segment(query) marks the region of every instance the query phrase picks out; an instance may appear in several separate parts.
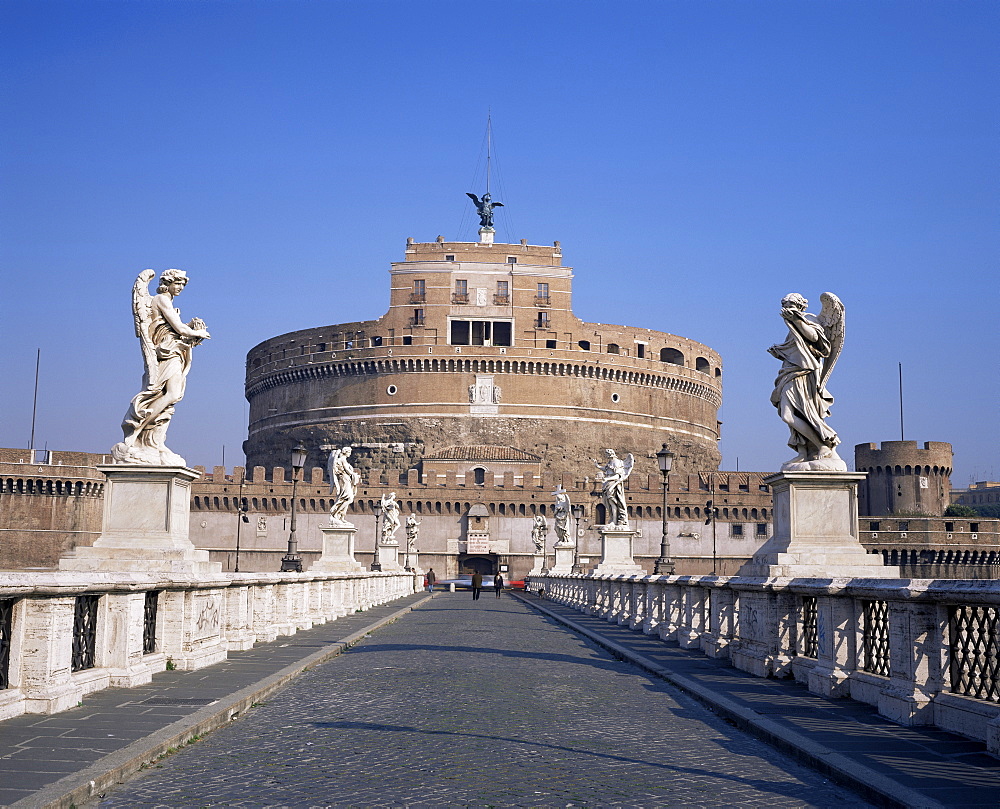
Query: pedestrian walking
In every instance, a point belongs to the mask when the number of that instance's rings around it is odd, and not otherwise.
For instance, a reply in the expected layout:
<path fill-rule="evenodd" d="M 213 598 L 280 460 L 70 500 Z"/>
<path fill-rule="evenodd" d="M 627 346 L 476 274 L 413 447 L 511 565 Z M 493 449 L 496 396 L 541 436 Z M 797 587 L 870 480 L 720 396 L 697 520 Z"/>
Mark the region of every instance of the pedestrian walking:
<path fill-rule="evenodd" d="M 494 585 L 496 598 L 500 598 L 504 583 L 502 575 L 498 572 L 494 578 Z"/>
<path fill-rule="evenodd" d="M 473 574 L 471 583 L 472 587 L 473 600 L 479 600 L 482 587 L 482 575 L 479 571 L 475 571 Z"/>
<path fill-rule="evenodd" d="M 436 576 L 434 572 L 433 568 L 430 568 L 426 576 L 426 581 L 428 592 L 432 593 L 436 582 Z"/>

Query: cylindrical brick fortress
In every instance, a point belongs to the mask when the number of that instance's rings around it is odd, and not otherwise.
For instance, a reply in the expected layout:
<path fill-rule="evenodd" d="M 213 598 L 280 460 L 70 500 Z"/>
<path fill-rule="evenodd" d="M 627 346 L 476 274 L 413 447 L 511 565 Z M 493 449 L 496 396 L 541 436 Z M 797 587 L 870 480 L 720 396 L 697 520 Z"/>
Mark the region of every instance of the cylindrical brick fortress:
<path fill-rule="evenodd" d="M 245 445 L 248 465 L 285 466 L 292 446 L 302 440 L 309 450 L 308 465 L 325 463 L 327 445 L 354 445 L 357 466 L 406 469 L 419 465 L 423 457 L 452 446 L 490 445 L 516 448 L 539 457 L 542 471 L 576 472 L 604 447 L 650 457 L 665 441 L 677 455 L 674 469 L 680 473 L 718 468 L 718 409 L 721 403 L 721 358 L 710 347 L 682 337 L 645 329 L 583 322 L 571 313 L 572 269 L 561 265 L 561 248 L 528 245 L 436 242 L 419 244 L 409 240 L 405 261 L 392 264 L 390 310 L 379 319 L 308 329 L 275 337 L 254 347 L 247 356 L 246 394 L 250 405 L 249 437 Z"/>
<path fill-rule="evenodd" d="M 868 472 L 868 477 L 859 490 L 859 512 L 864 516 L 909 515 L 941 516 L 950 502 L 950 478 L 953 460 L 952 444 L 945 442 L 925 442 L 920 449 L 915 441 L 883 441 L 880 448 L 876 443 L 859 444 L 855 446 L 855 467 L 858 472 Z"/>

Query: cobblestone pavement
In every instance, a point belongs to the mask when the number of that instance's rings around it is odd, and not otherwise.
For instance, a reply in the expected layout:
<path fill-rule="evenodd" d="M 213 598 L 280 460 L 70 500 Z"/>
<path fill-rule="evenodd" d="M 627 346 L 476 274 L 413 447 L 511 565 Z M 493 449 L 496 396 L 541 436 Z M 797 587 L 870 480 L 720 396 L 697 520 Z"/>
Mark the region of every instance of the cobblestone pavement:
<path fill-rule="evenodd" d="M 722 721 L 687 696 L 612 656 L 511 598 L 473 600 L 467 593 L 442 594 L 338 657 L 306 673 L 238 721 L 185 748 L 108 795 L 101 807 L 163 806 L 666 806 L 703 807 L 867 806 L 863 800 Z"/>

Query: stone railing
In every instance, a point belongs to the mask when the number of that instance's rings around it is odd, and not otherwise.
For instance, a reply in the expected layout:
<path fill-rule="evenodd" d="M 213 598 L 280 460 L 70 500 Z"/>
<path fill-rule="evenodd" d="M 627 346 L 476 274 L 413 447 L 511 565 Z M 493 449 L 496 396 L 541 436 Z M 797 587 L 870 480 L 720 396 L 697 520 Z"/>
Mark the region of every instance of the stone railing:
<path fill-rule="evenodd" d="M 108 687 L 131 687 L 150 682 L 153 673 L 173 668 L 193 670 L 224 660 L 230 650 L 241 650 L 414 593 L 416 581 L 411 573 L 303 574 L 258 573 L 199 576 L 168 576 L 139 573 L 0 573 L 0 720 L 24 713 L 54 713 L 77 705 L 85 694 Z"/>
<path fill-rule="evenodd" d="M 792 677 L 808 685 L 810 691 L 830 697 L 849 697 L 875 706 L 882 715 L 902 725 L 932 725 L 985 742 L 991 754 L 1000 755 L 1000 671 L 996 668 L 1000 633 L 1000 582 L 976 580 L 836 579 L 772 579 L 702 576 L 625 576 L 603 577 L 573 575 L 532 577 L 529 590 L 543 589 L 549 599 L 717 658 L 727 658 L 737 668 L 761 676 Z"/>

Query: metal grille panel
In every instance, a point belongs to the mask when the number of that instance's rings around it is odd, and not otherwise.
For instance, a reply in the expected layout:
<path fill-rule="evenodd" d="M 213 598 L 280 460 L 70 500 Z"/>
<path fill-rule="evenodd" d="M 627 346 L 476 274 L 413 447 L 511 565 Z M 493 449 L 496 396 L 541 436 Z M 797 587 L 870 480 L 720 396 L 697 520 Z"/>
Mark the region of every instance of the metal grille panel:
<path fill-rule="evenodd" d="M 98 605 L 100 596 L 95 595 L 83 595 L 76 597 L 71 665 L 72 671 L 79 671 L 95 667 L 96 632 Z"/>
<path fill-rule="evenodd" d="M 883 676 L 890 676 L 889 649 L 889 629 L 888 606 L 886 600 L 863 601 L 863 636 L 861 669 L 868 672 Z"/>
<path fill-rule="evenodd" d="M 998 607 L 986 605 L 966 605 L 949 607 L 949 644 L 950 658 L 949 667 L 952 693 L 1000 703 L 1000 643 L 998 639 Z"/>
<path fill-rule="evenodd" d="M 13 608 L 15 603 L 15 599 L 2 599 L 0 603 L 0 689 L 9 688 L 9 664 L 11 644 Z"/>
<path fill-rule="evenodd" d="M 156 651 L 156 628 L 158 600 L 161 591 L 150 591 L 145 594 L 143 636 L 143 654 L 149 654 Z"/>
<path fill-rule="evenodd" d="M 810 596 L 803 596 L 802 601 L 801 617 L 802 637 L 802 657 L 816 658 L 818 653 L 817 610 L 817 598 Z"/>

